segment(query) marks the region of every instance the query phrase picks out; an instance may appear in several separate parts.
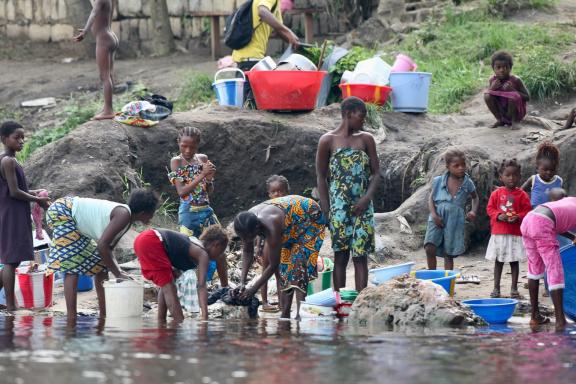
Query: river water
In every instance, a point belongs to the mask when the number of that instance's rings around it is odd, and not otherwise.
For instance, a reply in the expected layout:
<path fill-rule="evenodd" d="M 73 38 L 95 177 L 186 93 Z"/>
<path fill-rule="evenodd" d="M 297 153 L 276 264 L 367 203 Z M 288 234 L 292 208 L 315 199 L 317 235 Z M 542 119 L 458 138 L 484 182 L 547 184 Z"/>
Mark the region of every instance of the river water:
<path fill-rule="evenodd" d="M 123 383 L 196 383 L 207 384 L 250 383 L 296 384 L 313 383 L 539 383 L 576 383 L 576 326 L 557 334 L 551 330 L 533 333 L 524 326 L 511 327 L 391 331 L 383 328 L 361 327 L 327 321 L 304 320 L 300 323 L 265 319 L 249 322 L 201 322 L 189 320 L 177 327 L 159 327 L 152 319 L 108 320 L 105 324 L 91 317 L 81 317 L 75 327 L 68 327 L 63 317 L 19 316 L 0 318 L 0 383 Z"/>

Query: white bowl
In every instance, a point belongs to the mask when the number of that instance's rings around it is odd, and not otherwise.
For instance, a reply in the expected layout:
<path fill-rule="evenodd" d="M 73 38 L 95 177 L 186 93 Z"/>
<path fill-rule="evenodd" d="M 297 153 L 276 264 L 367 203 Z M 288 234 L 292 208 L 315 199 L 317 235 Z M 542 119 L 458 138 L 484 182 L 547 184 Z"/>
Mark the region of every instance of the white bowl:
<path fill-rule="evenodd" d="M 256 64 L 252 67 L 251 71 L 262 71 L 273 70 L 276 68 L 276 64 L 274 60 L 269 56 L 266 56 Z"/>
<path fill-rule="evenodd" d="M 304 56 L 299 54 L 292 54 L 279 63 L 280 64 L 289 63 L 294 65 L 297 69 L 307 71 L 317 71 L 316 65 L 310 60 Z"/>

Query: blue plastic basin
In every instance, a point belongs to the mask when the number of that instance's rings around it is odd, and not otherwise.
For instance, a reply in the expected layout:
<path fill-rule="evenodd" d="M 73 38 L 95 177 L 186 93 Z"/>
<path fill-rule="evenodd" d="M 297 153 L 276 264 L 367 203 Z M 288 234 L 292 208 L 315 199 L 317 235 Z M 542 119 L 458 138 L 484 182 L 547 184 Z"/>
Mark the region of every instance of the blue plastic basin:
<path fill-rule="evenodd" d="M 455 291 L 455 279 L 461 274 L 457 271 L 449 270 L 423 270 L 410 273 L 417 278 L 421 280 L 429 280 L 436 284 L 442 286 L 450 296 L 453 296 Z"/>
<path fill-rule="evenodd" d="M 518 301 L 514 299 L 498 298 L 488 298 L 486 299 L 475 299 L 462 301 L 462 304 L 471 308 L 474 313 L 485 320 L 489 324 L 505 324 L 513 314 Z"/>
<path fill-rule="evenodd" d="M 373 276 L 371 280 L 374 284 L 378 285 L 397 276 L 405 274 L 410 272 L 415 262 L 408 262 L 401 264 L 369 270 L 369 273 Z"/>
<path fill-rule="evenodd" d="M 93 289 L 94 287 L 93 277 L 91 276 L 79 275 L 77 286 L 78 291 L 89 291 Z"/>

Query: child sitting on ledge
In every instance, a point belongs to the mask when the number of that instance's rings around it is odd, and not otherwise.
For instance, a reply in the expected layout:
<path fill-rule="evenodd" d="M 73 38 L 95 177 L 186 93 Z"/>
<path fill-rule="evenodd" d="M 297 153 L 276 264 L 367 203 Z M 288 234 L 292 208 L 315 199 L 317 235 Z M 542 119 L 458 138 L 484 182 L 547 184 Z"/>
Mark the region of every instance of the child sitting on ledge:
<path fill-rule="evenodd" d="M 485 92 L 484 99 L 490 111 L 497 120 L 490 128 L 495 128 L 501 126 L 511 126 L 512 129 L 519 129 L 513 124 L 522 120 L 526 114 L 526 103 L 529 99 L 529 94 L 522 81 L 517 77 L 510 74 L 513 64 L 513 60 L 510 53 L 503 51 L 498 51 L 492 55 L 491 64 L 495 74 L 489 80 L 489 88 Z"/>

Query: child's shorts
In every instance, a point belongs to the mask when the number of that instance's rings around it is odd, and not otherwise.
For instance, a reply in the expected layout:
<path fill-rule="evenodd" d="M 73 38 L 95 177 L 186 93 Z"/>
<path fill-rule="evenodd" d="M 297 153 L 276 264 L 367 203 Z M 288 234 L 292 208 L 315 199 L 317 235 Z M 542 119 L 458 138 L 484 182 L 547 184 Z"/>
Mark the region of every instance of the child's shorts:
<path fill-rule="evenodd" d="M 528 260 L 528 279 L 538 280 L 544 277 L 546 271 L 549 290 L 563 289 L 565 285 L 563 268 L 559 248 L 559 244 L 556 235 L 555 224 L 552 219 L 536 213 L 530 212 L 524 219 L 521 225 L 521 230 L 524 244 Z"/>
<path fill-rule="evenodd" d="M 158 286 L 162 287 L 174 280 L 172 269 L 172 265 L 161 240 L 160 236 L 153 230 L 145 230 L 136 237 L 134 244 L 134 249 L 140 263 L 143 277 L 151 281 Z"/>

